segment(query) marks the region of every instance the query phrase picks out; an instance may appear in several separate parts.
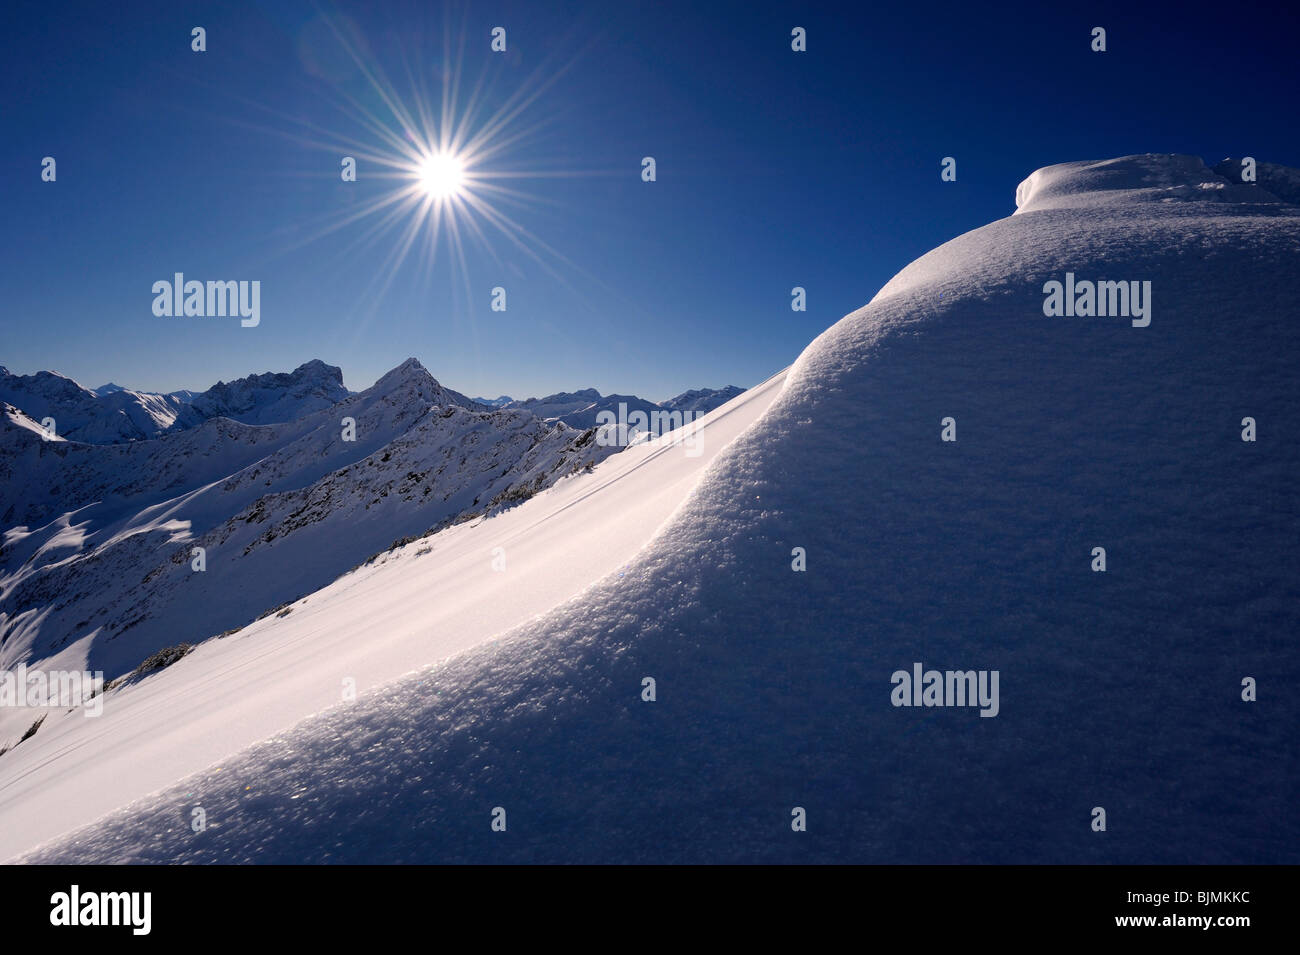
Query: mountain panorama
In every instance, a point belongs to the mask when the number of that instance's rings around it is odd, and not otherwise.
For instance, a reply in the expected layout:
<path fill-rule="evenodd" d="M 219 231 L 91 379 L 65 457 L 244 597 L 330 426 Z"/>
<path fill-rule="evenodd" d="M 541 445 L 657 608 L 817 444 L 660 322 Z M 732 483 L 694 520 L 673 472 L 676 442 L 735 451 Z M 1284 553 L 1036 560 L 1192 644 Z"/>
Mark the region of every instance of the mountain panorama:
<path fill-rule="evenodd" d="M 0 473 L 5 479 L 0 516 L 6 531 L 0 553 L 0 660 L 82 646 L 88 665 L 114 679 L 170 644 L 194 642 L 254 620 L 259 613 L 311 592 L 399 539 L 518 503 L 574 471 L 586 470 L 627 444 L 626 434 L 565 423 L 568 417 L 594 420 L 585 405 L 542 418 L 529 409 L 554 410 L 555 405 L 514 402 L 494 410 L 440 385 L 418 361 L 411 358 L 361 393 L 347 391 L 339 368 L 312 360 L 288 374 L 261 374 L 214 386 L 185 403 L 152 393 L 87 389 L 50 371 L 30 376 L 0 375 L 5 404 L 0 421 Z M 131 423 L 152 421 L 158 428 L 151 439 L 119 422 L 125 407 L 141 411 Z M 692 401 L 694 415 L 740 392 L 732 387 Z M 0 733 L 13 713 L 0 709 Z M 621 395 L 641 408 L 659 406 Z M 103 443 L 72 438 L 97 435 Z M 58 435 L 61 420 L 70 436 Z"/>
<path fill-rule="evenodd" d="M 1297 863 L 1300 828 L 1294 808 L 1300 594 L 1300 447 L 1289 435 L 1300 409 L 1294 291 L 1300 279 L 1300 210 L 1296 171 L 1259 162 L 1255 183 L 1190 156 L 1150 154 L 1046 166 L 1007 192 L 1007 215 L 924 254 L 754 388 L 688 393 L 642 411 L 701 410 L 702 417 L 666 435 L 630 436 L 597 416 L 641 400 L 587 390 L 530 399 L 473 400 L 446 389 L 412 359 L 355 395 L 328 364 L 219 384 L 191 398 L 80 386 L 49 372 L 2 378 L 0 426 L 0 666 L 103 671 L 98 720 L 74 708 L 0 710 L 0 858 L 34 862 L 720 862 Z M 189 825 L 201 804 L 207 830 Z"/>
<path fill-rule="evenodd" d="M 164 394 L 131 390 L 111 382 L 92 390 L 50 370 L 19 376 L 0 365 L 0 400 L 38 422 L 52 417 L 57 437 L 98 444 L 143 440 L 193 428 L 210 418 L 223 417 L 253 425 L 287 422 L 338 403 L 352 394 L 343 384 L 342 369 L 314 359 L 287 373 L 254 374 L 230 383 L 219 381 L 205 392 L 182 390 Z M 617 412 L 621 402 L 628 411 L 669 410 L 704 414 L 743 391 L 730 385 L 722 389 L 693 390 L 663 402 L 654 402 L 630 395 L 601 396 L 595 388 L 518 401 L 505 396 L 495 399 L 473 399 L 444 388 L 451 402 L 470 410 L 517 408 L 530 411 L 549 423 L 563 422 L 574 427 L 593 427 L 601 411 Z"/>

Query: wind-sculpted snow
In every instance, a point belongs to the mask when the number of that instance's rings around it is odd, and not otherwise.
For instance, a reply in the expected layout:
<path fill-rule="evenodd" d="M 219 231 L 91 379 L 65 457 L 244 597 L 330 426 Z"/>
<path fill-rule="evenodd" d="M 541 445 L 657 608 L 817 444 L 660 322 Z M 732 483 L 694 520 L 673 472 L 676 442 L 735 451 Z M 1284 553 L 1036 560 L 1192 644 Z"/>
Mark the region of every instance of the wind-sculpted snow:
<path fill-rule="evenodd" d="M 24 856 L 25 861 L 350 862 L 1300 862 L 1294 636 L 1300 624 L 1297 475 L 1295 286 L 1300 279 L 1300 209 L 1232 186 L 1189 157 L 1146 156 L 1041 169 L 1022 184 L 1018 213 L 949 242 L 907 266 L 868 304 L 821 334 L 790 369 L 779 396 L 682 491 L 680 506 L 637 557 L 538 619 L 337 706 Z M 373 594 L 337 587 L 313 596 L 312 640 L 374 640 L 433 608 L 416 586 L 426 559 L 409 557 L 372 571 Z M 891 674 L 913 666 L 1001 672 L 1000 713 L 986 720 L 973 709 L 894 707 Z M 1149 320 L 1045 315 L 1046 285 L 1075 279 L 1150 282 Z M 545 521 L 506 550 L 530 556 L 514 587 L 547 586 Z M 487 551 L 495 541 L 489 522 L 443 533 Z M 33 798 L 0 787 L 0 807 L 26 826 Z M 261 640 L 310 632 L 293 618 L 267 622 Z M 157 677 L 159 685 L 205 671 L 190 657 Z M 458 578 L 471 591 L 491 573 L 483 563 Z M 1241 701 L 1244 677 L 1259 680 L 1259 702 Z M 1091 831 L 1092 808 L 1106 808 L 1108 831 Z M 807 832 L 791 831 L 792 808 L 806 810 Z M 205 832 L 188 825 L 195 805 L 208 814 Z M 1107 572 L 1092 572 L 1096 546 L 1107 550 Z M 435 646 L 452 636 L 435 622 L 427 637 Z M 506 810 L 507 831 L 492 831 L 494 808 Z M 1258 424 L 1257 441 L 1242 441 L 1245 417 Z M 793 549 L 806 551 L 807 571 L 792 571 Z M 656 701 L 642 701 L 644 678 L 655 679 Z"/>
<path fill-rule="evenodd" d="M 1232 183 L 1244 183 L 1248 172 L 1253 174 L 1255 187 L 1263 190 L 1283 201 L 1294 204 L 1300 204 L 1300 170 L 1267 162 L 1260 162 L 1242 157 L 1229 157 L 1216 164 L 1213 168 L 1214 172 Z"/>
<path fill-rule="evenodd" d="M 1228 203 L 1236 206 L 1260 203 L 1277 205 L 1288 200 L 1267 190 L 1268 181 L 1280 184 L 1284 192 L 1294 191 L 1285 184 L 1295 181 L 1296 171 L 1272 164 L 1261 164 L 1264 182 L 1248 184 L 1232 173 L 1240 170 L 1239 163 L 1228 159 L 1211 170 L 1196 156 L 1149 154 L 1108 160 L 1065 163 L 1037 170 L 1018 186 L 1016 194 L 1017 214 L 1054 209 L 1109 208 L 1112 215 L 1129 217 L 1147 214 L 1145 203 L 1190 200 L 1198 204 L 1191 214 L 1207 214 L 1204 203 Z"/>

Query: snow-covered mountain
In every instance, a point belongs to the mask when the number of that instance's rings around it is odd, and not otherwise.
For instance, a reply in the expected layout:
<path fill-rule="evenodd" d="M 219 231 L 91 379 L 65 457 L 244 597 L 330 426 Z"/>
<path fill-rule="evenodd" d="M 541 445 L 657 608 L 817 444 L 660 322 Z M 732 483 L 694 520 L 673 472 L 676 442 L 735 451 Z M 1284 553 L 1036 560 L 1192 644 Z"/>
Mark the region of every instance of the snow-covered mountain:
<path fill-rule="evenodd" d="M 76 441 L 103 444 L 141 440 L 191 428 L 215 416 L 256 425 L 288 422 L 329 407 L 354 394 L 344 387 L 341 369 L 314 358 L 288 373 L 263 372 L 229 382 L 220 381 L 204 392 L 182 390 L 166 394 L 133 391 L 111 382 L 92 390 L 54 372 L 42 371 L 30 376 L 17 376 L 0 367 L 0 399 L 14 405 L 35 421 L 53 416 L 58 432 Z M 503 395 L 493 399 L 473 398 L 448 390 L 450 402 L 472 410 L 512 408 L 529 412 L 550 424 L 563 423 L 578 429 L 594 427 L 601 411 L 617 415 L 622 404 L 627 413 L 663 410 L 702 415 L 740 394 L 743 389 L 730 385 L 722 389 L 696 389 L 658 404 L 632 395 L 602 395 L 594 388 L 519 401 Z"/>
<path fill-rule="evenodd" d="M 195 425 L 200 419 L 184 403 L 172 397 L 117 388 L 100 394 L 82 386 L 72 379 L 49 371 L 40 371 L 32 375 L 16 375 L 0 366 L 0 400 L 19 408 L 30 418 L 37 421 L 53 418 L 55 433 L 72 440 L 96 443 L 112 443 L 141 440 Z"/>
<path fill-rule="evenodd" d="M 561 421 L 574 427 L 589 428 L 597 425 L 597 415 L 602 411 L 610 411 L 617 414 L 620 403 L 624 403 L 629 413 L 638 410 L 648 412 L 657 406 L 653 403 L 631 395 L 613 395 L 603 396 L 595 389 L 585 389 L 574 392 L 559 393 L 540 398 L 531 398 L 512 402 L 504 407 L 525 410 L 546 421 L 554 422 Z"/>
<path fill-rule="evenodd" d="M 110 382 L 93 391 L 62 375 L 47 371 L 19 377 L 0 367 L 0 399 L 20 408 L 31 419 L 55 418 L 57 432 L 70 439 L 88 443 L 107 444 L 142 440 L 194 427 L 211 418 L 222 417 L 254 425 L 288 422 L 334 405 L 352 394 L 343 386 L 341 369 L 313 359 L 291 372 L 256 374 L 230 382 L 221 381 L 202 393 L 183 391 L 166 394 L 133 391 Z M 477 405 L 459 394 L 455 399 L 467 408 Z"/>
<path fill-rule="evenodd" d="M 621 406 L 628 416 L 638 411 L 648 416 L 655 411 L 676 411 L 702 415 L 727 402 L 745 390 L 734 386 L 721 389 L 701 389 L 688 391 L 667 401 L 657 403 L 632 395 L 603 395 L 594 388 L 508 402 L 504 407 L 526 410 L 549 422 L 561 421 L 578 429 L 597 426 L 599 415 L 603 412 L 618 416 Z"/>
<path fill-rule="evenodd" d="M 660 407 L 673 411 L 687 412 L 698 415 L 706 414 L 742 393 L 745 389 L 733 385 L 718 389 L 692 389 L 660 403 Z"/>
<path fill-rule="evenodd" d="M 249 424 L 266 424 L 296 420 L 304 415 L 330 407 L 348 397 L 349 393 L 342 383 L 342 370 L 317 359 L 305 363 L 289 373 L 273 373 L 255 374 L 228 383 L 220 381 L 206 391 L 190 400 L 189 407 L 204 418 L 221 416 Z"/>
<path fill-rule="evenodd" d="M 20 409 L 6 402 L 0 402 L 0 439 L 12 436 L 9 441 L 0 447 L 12 447 L 18 442 L 29 439 L 19 436 L 21 432 L 27 432 L 39 439 L 57 442 L 62 442 L 68 440 L 54 431 L 50 430 L 27 415 Z M 7 483 L 13 480 L 12 468 L 5 467 L 3 456 L 0 456 L 0 475 L 5 478 Z"/>
<path fill-rule="evenodd" d="M 1300 279 L 1300 210 L 1261 186 L 1233 183 L 1190 156 L 1145 155 L 1040 168 L 1018 187 L 1015 214 L 948 242 L 906 267 L 869 302 L 825 331 L 782 373 L 704 416 L 699 458 L 663 438 L 636 446 L 492 519 L 458 524 L 393 552 L 152 676 L 109 692 L 99 720 L 53 710 L 37 733 L 0 758 L 0 856 L 40 862 L 727 862 L 913 862 L 1300 863 L 1295 796 L 1300 567 L 1299 448 L 1288 431 L 1300 408 L 1294 290 Z M 899 706 L 894 676 L 916 667 L 1001 674 L 996 717 L 967 706 Z M 195 805 L 207 813 L 204 833 L 188 826 Z M 1242 700 L 1246 681 L 1259 681 L 1258 702 Z M 1092 830 L 1096 807 L 1109 814 L 1106 832 Z M 490 826 L 499 807 L 508 831 Z"/>
<path fill-rule="evenodd" d="M 194 642 L 253 620 L 259 613 L 317 589 L 400 538 L 420 534 L 441 523 L 496 512 L 615 452 L 597 445 L 592 434 L 542 422 L 526 412 L 467 409 L 412 358 L 361 393 L 286 424 L 251 426 L 219 416 L 189 431 L 128 445 L 48 444 L 13 415 L 0 424 L 0 471 L 6 482 L 0 507 L 6 529 L 0 551 L 0 665 L 51 659 L 120 675 L 169 643 Z M 204 548 L 203 571 L 193 569 L 194 548 Z"/>

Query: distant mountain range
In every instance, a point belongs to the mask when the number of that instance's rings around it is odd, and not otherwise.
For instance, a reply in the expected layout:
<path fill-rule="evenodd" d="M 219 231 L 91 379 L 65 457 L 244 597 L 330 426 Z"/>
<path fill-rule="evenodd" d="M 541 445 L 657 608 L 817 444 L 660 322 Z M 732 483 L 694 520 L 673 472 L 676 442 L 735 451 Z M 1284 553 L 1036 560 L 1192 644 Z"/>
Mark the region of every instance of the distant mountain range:
<path fill-rule="evenodd" d="M 203 419 L 184 402 L 171 396 L 137 392 L 125 389 L 93 391 L 64 376 L 48 371 L 40 371 L 32 375 L 15 375 L 0 366 L 0 400 L 20 409 L 34 421 L 43 422 L 53 418 L 52 430 L 60 437 L 97 444 L 109 444 L 143 439 L 195 426 Z"/>
<path fill-rule="evenodd" d="M 120 392 L 131 390 L 115 383 L 110 382 L 92 390 L 101 397 Z M 175 398 L 183 402 L 187 403 L 202 392 L 183 389 L 167 393 L 166 396 Z"/>
<path fill-rule="evenodd" d="M 627 415 L 639 411 L 647 414 L 656 410 L 678 411 L 703 415 L 740 394 L 746 389 L 735 386 L 727 386 L 721 389 L 704 389 L 690 390 L 663 402 L 653 402 L 635 395 L 603 395 L 595 389 L 559 393 L 540 398 L 517 400 L 504 396 L 491 401 L 492 406 L 526 410 L 548 422 L 562 422 L 576 428 L 588 428 L 597 425 L 597 416 L 602 412 L 611 412 L 617 416 L 622 404 Z M 491 403 L 480 399 L 475 399 L 486 404 Z"/>
<path fill-rule="evenodd" d="M 204 392 L 181 390 L 164 394 L 132 390 L 111 382 L 91 390 L 56 372 L 40 371 L 31 375 L 15 375 L 0 365 L 0 399 L 39 424 L 49 418 L 58 437 L 92 444 L 109 444 L 143 440 L 193 428 L 217 416 L 256 426 L 290 421 L 338 403 L 353 394 L 343 384 L 341 368 L 316 360 L 306 362 L 291 372 L 254 374 L 231 382 L 219 381 Z M 528 411 L 549 424 L 563 423 L 580 430 L 595 426 L 602 410 L 617 415 L 621 404 L 627 412 L 665 410 L 702 415 L 741 394 L 745 389 L 730 385 L 720 389 L 695 389 L 659 403 L 635 395 L 603 394 L 592 388 L 518 401 L 505 394 L 496 398 L 471 398 L 451 390 L 445 390 L 455 404 L 473 410 L 515 409 Z"/>
<path fill-rule="evenodd" d="M 40 371 L 32 375 L 16 375 L 0 366 L 0 400 L 16 407 L 38 423 L 53 418 L 53 430 L 61 438 L 95 444 L 110 444 L 149 439 L 195 427 L 212 418 L 223 417 L 249 424 L 266 424 L 288 421 L 333 405 L 351 394 L 343 387 L 341 369 L 313 359 L 289 373 L 256 374 L 228 383 L 220 381 L 203 393 L 182 391 L 165 394 L 133 391 L 111 382 L 92 390 L 54 372 Z"/>

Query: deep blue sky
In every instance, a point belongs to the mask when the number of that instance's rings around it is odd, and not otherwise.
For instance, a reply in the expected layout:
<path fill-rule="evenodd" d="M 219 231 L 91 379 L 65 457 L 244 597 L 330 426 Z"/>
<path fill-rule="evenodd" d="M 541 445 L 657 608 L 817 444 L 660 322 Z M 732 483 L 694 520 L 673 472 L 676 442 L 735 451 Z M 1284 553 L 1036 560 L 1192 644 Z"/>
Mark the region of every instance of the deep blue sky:
<path fill-rule="evenodd" d="M 0 60 L 4 93 L 0 249 L 4 298 L 0 363 L 21 374 L 51 368 L 93 387 L 109 380 L 144 390 L 198 389 L 253 372 L 290 369 L 314 356 L 339 365 L 354 390 L 414 354 L 445 384 L 471 394 L 528 396 L 589 386 L 659 399 L 693 386 L 750 385 L 792 361 L 816 334 L 869 299 L 900 268 L 935 245 L 1013 211 L 1015 184 L 1043 164 L 1146 152 L 1189 152 L 1213 162 L 1231 153 L 1300 167 L 1295 26 L 1262 8 L 1112 5 L 853 4 L 488 2 L 452 8 L 453 35 L 466 37 L 462 82 L 483 80 L 488 110 L 568 67 L 506 131 L 527 133 L 496 160 L 497 168 L 570 174 L 517 180 L 530 203 L 506 210 L 553 251 L 543 268 L 491 229 L 491 251 L 470 245 L 463 271 L 444 248 L 432 265 L 416 249 L 380 298 L 375 278 L 398 242 L 399 228 L 359 246 L 367 221 L 301 245 L 323 218 L 345 214 L 391 189 L 362 163 L 357 184 L 339 181 L 339 150 L 309 143 L 317 135 L 377 151 L 383 144 L 336 105 L 341 93 L 357 98 L 392 130 L 400 128 L 366 81 L 338 52 L 320 18 L 345 16 L 408 103 L 407 65 L 426 95 L 439 96 L 445 16 L 437 0 L 331 5 L 292 2 L 8 4 Z M 235 319 L 155 318 L 150 285 L 179 271 L 198 279 L 260 279 L 262 325 L 244 330 Z M 489 31 L 506 26 L 509 53 L 491 53 Z M 1108 53 L 1089 50 L 1091 27 L 1108 29 Z M 808 29 L 808 53 L 790 51 L 791 27 Z M 658 182 L 640 181 L 640 158 L 657 157 Z M 808 312 L 790 311 L 790 288 L 808 289 Z M 207 28 L 207 53 L 190 52 L 191 27 Z M 40 182 L 40 159 L 57 158 L 58 182 Z M 940 182 L 940 159 L 957 158 L 958 181 Z M 507 288 L 508 312 L 490 311 L 490 289 Z"/>

